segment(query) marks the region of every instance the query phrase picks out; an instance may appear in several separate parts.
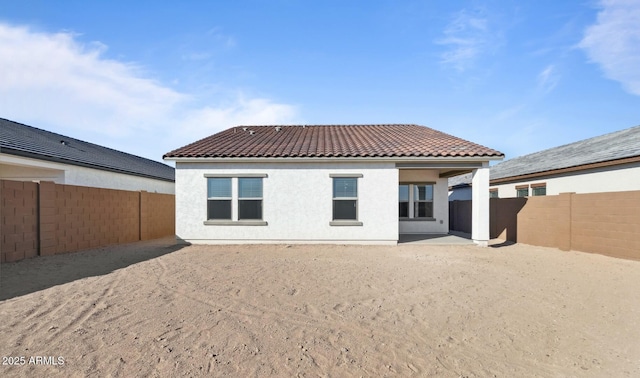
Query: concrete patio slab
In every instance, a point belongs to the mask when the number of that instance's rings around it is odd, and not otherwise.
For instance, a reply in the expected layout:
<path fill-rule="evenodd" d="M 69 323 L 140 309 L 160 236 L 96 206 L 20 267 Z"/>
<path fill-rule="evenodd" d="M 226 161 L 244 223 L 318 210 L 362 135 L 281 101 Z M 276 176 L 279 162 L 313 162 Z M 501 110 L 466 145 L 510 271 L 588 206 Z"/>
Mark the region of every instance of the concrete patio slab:
<path fill-rule="evenodd" d="M 399 239 L 399 244 L 418 244 L 441 245 L 471 245 L 475 243 L 468 237 L 468 234 L 400 234 Z"/>

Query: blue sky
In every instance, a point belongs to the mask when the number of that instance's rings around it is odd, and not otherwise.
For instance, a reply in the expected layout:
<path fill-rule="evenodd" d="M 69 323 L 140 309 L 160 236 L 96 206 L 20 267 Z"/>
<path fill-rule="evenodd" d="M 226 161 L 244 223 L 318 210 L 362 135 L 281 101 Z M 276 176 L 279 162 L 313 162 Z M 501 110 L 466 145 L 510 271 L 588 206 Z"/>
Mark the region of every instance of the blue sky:
<path fill-rule="evenodd" d="M 640 124 L 640 14 L 640 0 L 565 1 L 549 0 L 523 1 L 305 1 L 283 0 L 247 1 L 0 1 L 0 117 L 158 160 L 166 152 L 229 127 L 242 124 L 327 124 L 412 123 L 425 125 L 500 150 L 510 158 Z"/>

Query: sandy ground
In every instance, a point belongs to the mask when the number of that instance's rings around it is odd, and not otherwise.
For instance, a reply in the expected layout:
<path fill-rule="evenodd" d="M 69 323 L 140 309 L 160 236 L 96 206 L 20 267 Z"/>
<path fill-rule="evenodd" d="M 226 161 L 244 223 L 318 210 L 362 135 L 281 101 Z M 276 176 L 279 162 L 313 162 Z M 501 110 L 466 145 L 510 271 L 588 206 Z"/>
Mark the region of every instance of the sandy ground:
<path fill-rule="evenodd" d="M 363 246 L 173 246 L 169 239 L 57 256 L 1 265 L 0 316 L 0 353 L 3 357 L 0 376 L 106 376 L 123 377 L 146 376 L 319 376 L 566 377 L 640 377 L 640 263 L 589 254 L 520 245 L 499 247 L 402 245 L 397 247 Z M 25 356 L 24 365 L 10 366 L 21 358 Z"/>

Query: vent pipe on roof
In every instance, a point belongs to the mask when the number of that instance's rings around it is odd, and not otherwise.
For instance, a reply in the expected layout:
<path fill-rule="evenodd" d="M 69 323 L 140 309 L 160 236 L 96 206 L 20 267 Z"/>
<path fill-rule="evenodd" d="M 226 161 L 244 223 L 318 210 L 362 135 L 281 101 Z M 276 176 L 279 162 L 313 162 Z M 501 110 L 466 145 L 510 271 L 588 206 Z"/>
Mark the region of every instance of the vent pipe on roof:
<path fill-rule="evenodd" d="M 253 130 L 249 130 L 249 134 L 252 135 L 256 134 L 255 133 L 255 131 Z"/>
<path fill-rule="evenodd" d="M 278 132 L 282 129 L 280 126 L 276 126 L 278 127 L 275 127 L 275 131 Z"/>
<path fill-rule="evenodd" d="M 247 127 L 243 127 L 242 129 L 243 131 L 247 131 Z"/>

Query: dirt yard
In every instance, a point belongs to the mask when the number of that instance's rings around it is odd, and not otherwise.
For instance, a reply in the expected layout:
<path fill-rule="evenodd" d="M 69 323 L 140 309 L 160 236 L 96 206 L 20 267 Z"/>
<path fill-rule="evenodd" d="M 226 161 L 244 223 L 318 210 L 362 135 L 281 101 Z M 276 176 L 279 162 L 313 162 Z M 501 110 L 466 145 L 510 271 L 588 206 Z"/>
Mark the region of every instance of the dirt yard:
<path fill-rule="evenodd" d="M 596 255 L 520 245 L 498 247 L 402 245 L 397 247 L 365 246 L 174 246 L 169 239 L 11 263 L 1 265 L 0 310 L 0 352 L 3 357 L 0 376 L 112 376 L 117 377 L 168 376 L 321 376 L 564 377 L 640 377 L 640 263 Z"/>

